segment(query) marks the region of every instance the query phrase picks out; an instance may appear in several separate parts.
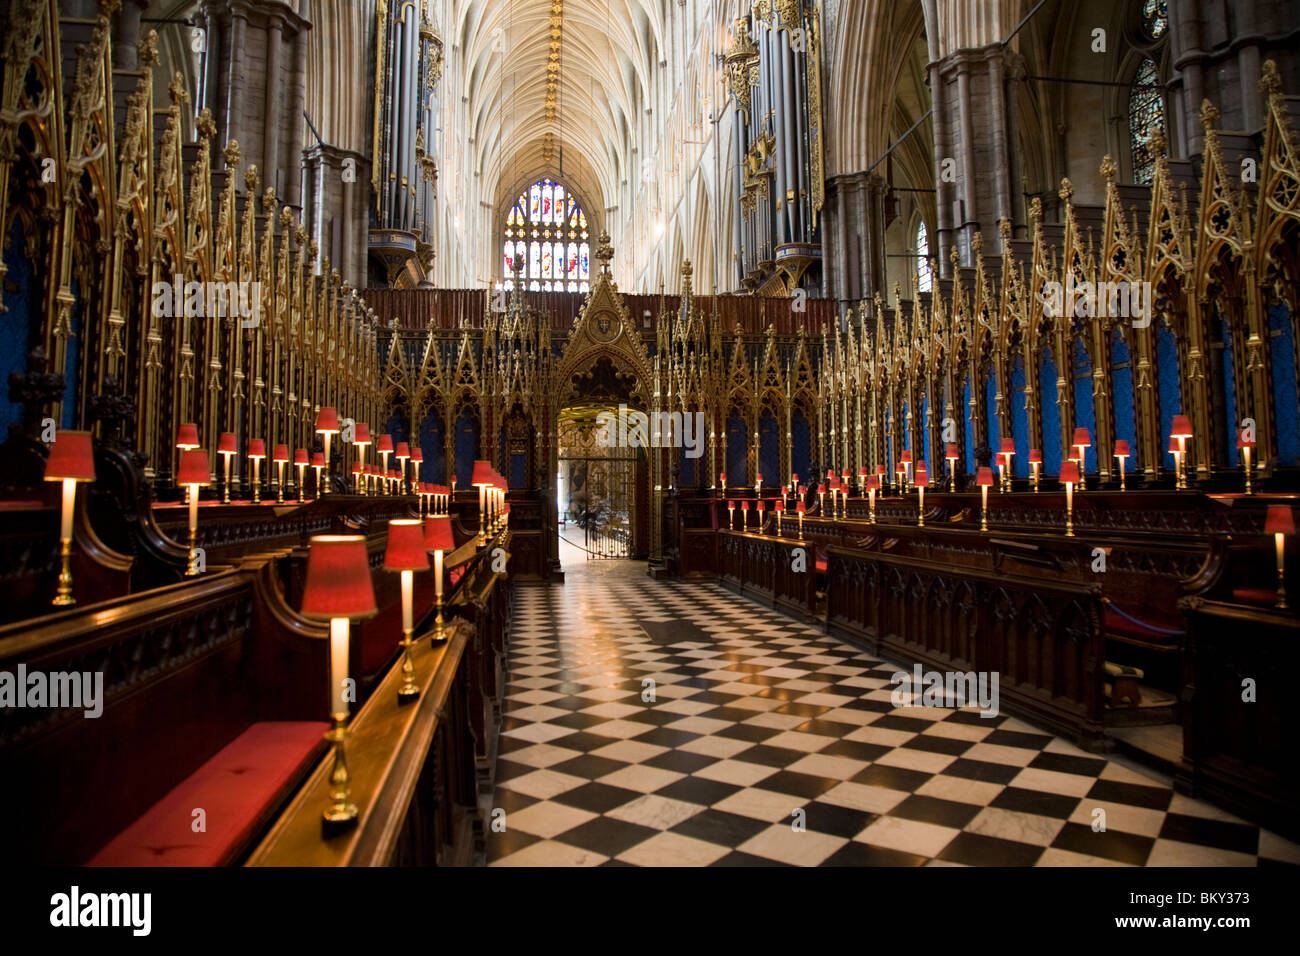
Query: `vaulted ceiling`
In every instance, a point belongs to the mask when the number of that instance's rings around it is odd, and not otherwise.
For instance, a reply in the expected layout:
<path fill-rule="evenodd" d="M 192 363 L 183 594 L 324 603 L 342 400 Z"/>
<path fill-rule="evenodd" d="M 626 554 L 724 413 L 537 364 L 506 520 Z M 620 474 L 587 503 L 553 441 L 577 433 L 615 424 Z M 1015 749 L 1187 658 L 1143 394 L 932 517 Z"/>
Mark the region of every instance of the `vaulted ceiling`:
<path fill-rule="evenodd" d="M 562 177 L 599 225 L 605 207 L 615 204 L 621 180 L 627 179 L 638 114 L 649 100 L 650 75 L 664 43 L 665 7 L 657 0 L 455 0 L 447 41 L 460 49 L 466 81 L 461 94 L 469 127 L 465 132 L 472 149 L 483 195 L 498 211 L 515 198 L 526 184 L 543 176 Z"/>

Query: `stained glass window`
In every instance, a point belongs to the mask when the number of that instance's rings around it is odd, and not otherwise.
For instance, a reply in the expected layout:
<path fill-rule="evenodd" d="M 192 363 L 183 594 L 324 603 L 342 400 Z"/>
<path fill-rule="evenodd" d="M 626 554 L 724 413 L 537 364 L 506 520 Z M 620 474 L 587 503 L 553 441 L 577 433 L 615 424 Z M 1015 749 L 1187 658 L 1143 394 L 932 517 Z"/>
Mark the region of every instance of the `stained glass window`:
<path fill-rule="evenodd" d="M 1152 148 L 1151 142 L 1156 133 L 1165 134 L 1164 108 L 1159 75 L 1154 61 L 1147 57 L 1141 63 L 1134 78 L 1129 97 L 1129 120 L 1130 142 L 1134 183 L 1142 185 L 1150 184 L 1153 178 L 1157 156 Z"/>
<path fill-rule="evenodd" d="M 918 288 L 920 292 L 930 292 L 932 287 L 930 265 L 928 260 L 929 252 L 928 237 L 926 227 L 923 221 L 918 224 L 915 241 L 915 248 Z"/>
<path fill-rule="evenodd" d="M 1143 7 L 1143 26 L 1149 36 L 1154 39 L 1160 37 L 1165 33 L 1168 23 L 1167 12 L 1168 0 L 1144 0 Z"/>
<path fill-rule="evenodd" d="M 531 291 L 589 292 L 589 238 L 587 218 L 575 198 L 562 184 L 549 180 L 541 180 L 524 191 L 510 210 L 505 223 L 502 266 L 505 289 L 513 289 L 513 271 L 516 263 L 522 266 L 527 289 Z"/>

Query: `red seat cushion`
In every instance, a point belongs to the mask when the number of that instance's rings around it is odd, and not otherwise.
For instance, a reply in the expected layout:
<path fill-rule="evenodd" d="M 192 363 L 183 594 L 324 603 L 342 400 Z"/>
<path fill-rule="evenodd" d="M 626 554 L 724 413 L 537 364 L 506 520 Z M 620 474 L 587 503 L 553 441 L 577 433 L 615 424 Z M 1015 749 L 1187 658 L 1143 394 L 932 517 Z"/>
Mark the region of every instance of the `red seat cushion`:
<path fill-rule="evenodd" d="M 1278 598 L 1276 590 L 1250 588 L 1240 588 L 1232 590 L 1232 598 L 1234 602 L 1265 607 L 1274 607 Z"/>
<path fill-rule="evenodd" d="M 1130 637 L 1152 643 L 1175 640 L 1177 636 L 1163 634 L 1143 627 L 1130 621 L 1116 612 L 1111 607 L 1106 607 L 1103 614 L 1103 629 L 1105 633 Z M 1180 622 L 1168 623 L 1151 619 L 1150 623 L 1162 628 L 1173 630 L 1181 629 Z"/>
<path fill-rule="evenodd" d="M 815 567 L 816 571 L 824 573 L 827 571 L 828 565 L 827 559 L 823 558 L 817 558 L 815 561 Z"/>
<path fill-rule="evenodd" d="M 220 866 L 234 861 L 323 745 L 327 722 L 255 722 L 105 846 L 88 862 L 90 866 Z M 194 809 L 204 810 L 206 832 L 193 832 Z"/>

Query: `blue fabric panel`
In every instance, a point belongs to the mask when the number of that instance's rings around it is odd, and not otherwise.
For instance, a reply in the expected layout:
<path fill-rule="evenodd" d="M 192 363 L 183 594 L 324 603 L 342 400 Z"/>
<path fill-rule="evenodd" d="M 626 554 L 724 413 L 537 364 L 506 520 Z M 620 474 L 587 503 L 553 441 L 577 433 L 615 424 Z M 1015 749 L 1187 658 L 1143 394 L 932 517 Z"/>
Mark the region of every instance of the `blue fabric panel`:
<path fill-rule="evenodd" d="M 1270 347 L 1278 452 L 1281 465 L 1293 466 L 1300 462 L 1300 397 L 1297 393 L 1297 382 L 1294 332 L 1287 306 L 1280 303 L 1269 310 Z"/>
<path fill-rule="evenodd" d="M 1091 443 L 1085 450 L 1084 467 L 1084 474 L 1092 474 L 1097 472 L 1095 415 L 1093 397 L 1092 364 L 1081 339 L 1075 338 L 1074 343 L 1073 373 L 1075 389 L 1075 428 L 1087 428 Z"/>
<path fill-rule="evenodd" d="M 1016 355 L 1012 364 L 1011 385 L 1012 436 L 1015 443 L 1016 454 L 1013 460 L 1012 474 L 1017 477 L 1027 477 L 1030 472 L 1028 457 L 1030 446 L 1025 390 L 1026 386 L 1026 377 L 1022 356 Z"/>
<path fill-rule="evenodd" d="M 1113 330 L 1111 348 L 1112 380 L 1112 398 L 1115 426 L 1115 438 L 1128 441 L 1132 454 L 1125 463 L 1126 473 L 1132 474 L 1138 466 L 1133 386 L 1129 347 L 1118 332 Z M 1113 452 L 1113 448 L 1105 451 Z"/>
<path fill-rule="evenodd" d="M 1057 385 L 1058 371 L 1050 348 L 1044 351 L 1040 369 L 1040 394 L 1041 394 L 1043 446 L 1041 450 L 1043 458 L 1042 474 L 1058 474 L 1062 458 L 1060 409 L 1057 399 Z"/>
<path fill-rule="evenodd" d="M 1182 413 L 1177 344 L 1173 333 L 1161 323 L 1156 332 L 1156 351 L 1160 428 L 1159 447 L 1161 455 L 1161 468 L 1173 469 L 1173 457 L 1165 452 L 1169 445 L 1173 415 Z"/>
<path fill-rule="evenodd" d="M 454 440 L 455 456 L 455 470 L 458 488 L 467 488 L 471 486 L 474 462 L 478 455 L 479 443 L 479 422 L 473 411 L 467 407 L 462 409 L 456 421 L 456 432 Z"/>
<path fill-rule="evenodd" d="M 747 424 L 742 416 L 737 412 L 733 412 L 726 423 L 727 441 L 727 452 L 726 471 L 728 488 L 752 484 L 747 469 L 748 433 Z"/>

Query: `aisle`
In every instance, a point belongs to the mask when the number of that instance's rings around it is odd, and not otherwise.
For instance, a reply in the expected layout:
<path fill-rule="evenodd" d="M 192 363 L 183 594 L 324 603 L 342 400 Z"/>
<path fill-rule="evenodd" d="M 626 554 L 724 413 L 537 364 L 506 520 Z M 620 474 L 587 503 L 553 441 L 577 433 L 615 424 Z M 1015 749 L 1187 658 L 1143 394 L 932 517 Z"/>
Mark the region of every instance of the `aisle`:
<path fill-rule="evenodd" d="M 659 583 L 646 577 L 644 563 L 582 560 L 581 552 L 561 546 L 566 584 L 517 588 L 506 707 L 493 807 L 505 810 L 505 832 L 487 832 L 487 859 L 493 865 L 1253 865 L 1260 860 L 1300 863 L 1300 847 L 1200 801 L 1174 794 L 1167 782 L 1118 761 L 1098 757 L 1012 717 L 981 718 L 974 710 L 893 707 L 891 675 L 901 669 L 711 584 Z M 1105 831 L 1093 830 L 1098 809 L 1105 811 Z"/>

